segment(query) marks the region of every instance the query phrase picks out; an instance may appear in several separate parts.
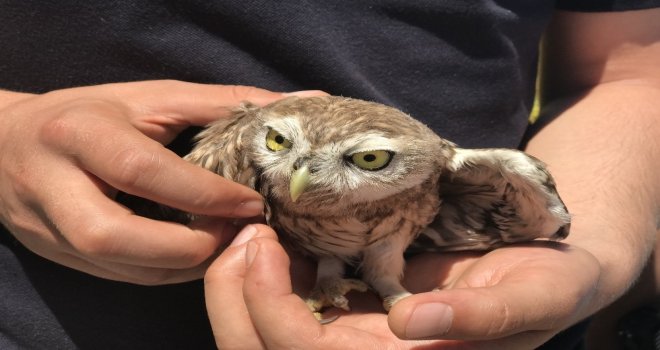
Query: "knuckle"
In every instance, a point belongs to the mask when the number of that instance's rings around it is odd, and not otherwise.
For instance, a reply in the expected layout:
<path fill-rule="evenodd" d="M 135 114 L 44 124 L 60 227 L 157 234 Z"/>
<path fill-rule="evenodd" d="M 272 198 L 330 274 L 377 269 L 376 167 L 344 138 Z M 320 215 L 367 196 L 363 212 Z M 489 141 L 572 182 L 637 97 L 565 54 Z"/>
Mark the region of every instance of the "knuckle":
<path fill-rule="evenodd" d="M 201 191 L 192 203 L 192 207 L 202 211 L 205 211 L 210 209 L 223 208 L 228 204 L 224 203 L 230 198 L 221 195 L 225 193 L 224 188 L 223 191 Z"/>
<path fill-rule="evenodd" d="M 497 315 L 497 317 L 490 317 L 483 319 L 488 323 L 484 325 L 484 335 L 487 339 L 500 337 L 515 333 L 525 326 L 523 318 L 519 313 L 515 312 L 513 307 L 508 302 L 508 301 L 501 298 L 493 298 L 488 308 L 488 315 Z"/>
<path fill-rule="evenodd" d="M 79 253 L 84 256 L 92 258 L 106 258 L 113 255 L 113 253 L 116 248 L 116 242 L 113 241 L 112 229 L 103 220 L 90 220 L 79 224 L 75 227 L 73 232 L 69 232 L 68 236 L 68 240 L 72 247 Z"/>
<path fill-rule="evenodd" d="M 519 329 L 521 321 L 516 313 L 512 312 L 511 306 L 507 302 L 503 301 L 498 304 L 496 311 L 493 315 L 501 315 L 501 317 L 493 317 L 489 328 L 488 333 L 491 336 L 500 336 L 501 334 L 505 334 L 515 330 Z"/>
<path fill-rule="evenodd" d="M 52 117 L 44 121 L 39 130 L 40 139 L 47 144 L 54 145 L 71 144 L 88 141 L 90 134 L 85 126 L 91 120 L 93 116 L 105 115 L 117 112 L 117 106 L 107 101 L 98 99 L 84 98 L 80 98 L 64 104 Z"/>
<path fill-rule="evenodd" d="M 161 166 L 161 160 L 157 153 L 147 151 L 143 148 L 134 146 L 128 147 L 118 151 L 110 160 L 110 162 L 115 170 L 117 186 L 124 188 L 130 188 L 147 185 L 145 182 L 150 182 L 153 180 Z"/>
<path fill-rule="evenodd" d="M 66 141 L 78 139 L 80 124 L 80 117 L 76 115 L 71 111 L 67 111 L 45 122 L 40 130 L 41 139 L 46 143 L 52 145 L 58 145 Z"/>
<path fill-rule="evenodd" d="M 261 90 L 255 87 L 240 85 L 232 85 L 228 86 L 232 99 L 237 101 L 241 101 L 248 100 L 251 96 L 255 95 Z"/>

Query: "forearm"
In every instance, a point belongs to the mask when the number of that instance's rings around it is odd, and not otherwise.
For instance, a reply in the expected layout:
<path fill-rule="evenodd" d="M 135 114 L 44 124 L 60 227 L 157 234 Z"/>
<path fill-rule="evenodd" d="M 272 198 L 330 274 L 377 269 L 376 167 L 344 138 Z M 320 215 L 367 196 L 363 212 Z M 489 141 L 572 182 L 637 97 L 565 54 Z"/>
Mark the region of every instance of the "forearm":
<path fill-rule="evenodd" d="M 654 82 L 621 81 L 605 84 L 601 84 L 568 108 L 563 110 L 556 119 L 536 135 L 529 143 L 527 151 L 546 162 L 556 179 L 559 191 L 573 216 L 571 234 L 566 242 L 586 249 L 598 259 L 602 268 L 597 305 L 602 306 L 622 294 L 636 279 L 653 248 L 658 225 L 660 189 L 660 174 L 657 170 L 660 157 L 660 86 Z M 551 103 L 545 111 L 549 112 L 554 107 Z"/>

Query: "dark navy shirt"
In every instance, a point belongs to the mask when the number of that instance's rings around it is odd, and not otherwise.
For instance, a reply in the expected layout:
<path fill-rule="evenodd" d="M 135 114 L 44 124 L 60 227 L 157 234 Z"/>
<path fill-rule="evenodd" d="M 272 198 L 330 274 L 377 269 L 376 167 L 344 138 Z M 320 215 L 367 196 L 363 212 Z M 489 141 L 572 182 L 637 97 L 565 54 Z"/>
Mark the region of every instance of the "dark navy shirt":
<path fill-rule="evenodd" d="M 518 147 L 525 132 L 533 99 L 539 40 L 556 7 L 576 11 L 611 11 L 659 6 L 659 0 L 558 0 L 486 0 L 464 1 L 442 0 L 362 0 L 358 1 L 314 0 L 305 1 L 227 0 L 0 0 L 0 88 L 28 92 L 41 92 L 81 85 L 166 78 L 208 83 L 253 85 L 277 91 L 321 89 L 333 94 L 378 101 L 399 108 L 426 123 L 440 135 L 465 147 Z M 99 279 L 46 261 L 23 248 L 3 229 L 0 240 L 0 349 L 28 348 L 49 349 L 196 349 L 215 348 L 204 306 L 202 285 L 200 281 L 170 286 L 144 287 Z M 556 349 L 570 349 L 581 333 L 575 331 L 553 341 Z M 177 151 L 184 154 L 190 142 L 179 138 Z"/>

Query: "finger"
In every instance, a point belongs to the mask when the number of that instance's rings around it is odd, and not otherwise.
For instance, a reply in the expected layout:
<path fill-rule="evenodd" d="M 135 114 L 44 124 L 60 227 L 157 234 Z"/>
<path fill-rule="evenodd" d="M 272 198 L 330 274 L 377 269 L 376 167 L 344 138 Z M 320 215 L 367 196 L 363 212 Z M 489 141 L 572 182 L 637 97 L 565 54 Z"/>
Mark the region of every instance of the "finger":
<path fill-rule="evenodd" d="M 593 290 L 580 288 L 577 281 L 566 281 L 564 276 L 559 275 L 558 280 L 547 276 L 557 276 L 557 271 L 539 271 L 535 273 L 521 274 L 525 278 L 520 278 L 513 276 L 505 278 L 495 285 L 487 287 L 471 288 L 460 288 L 417 294 L 402 300 L 393 307 L 388 318 L 390 327 L 395 334 L 404 339 L 463 339 L 484 340 L 501 338 L 528 331 L 548 331 L 575 321 L 571 318 L 577 314 L 580 301 L 589 297 Z"/>
<path fill-rule="evenodd" d="M 69 253 L 81 255 L 91 259 L 148 267 L 179 269 L 191 268 L 200 264 L 215 252 L 217 248 L 232 239 L 236 229 L 225 220 L 217 219 L 196 222 L 190 227 L 170 222 L 157 221 L 134 215 L 128 209 L 109 199 L 89 183 L 84 176 L 77 176 L 73 172 L 67 179 L 40 194 L 45 215 L 52 224 L 54 230 L 60 233 L 73 249 Z"/>
<path fill-rule="evenodd" d="M 245 304 L 242 291 L 246 269 L 245 254 L 245 244 L 254 237 L 263 237 L 276 240 L 276 234 L 269 228 L 263 225 L 248 225 L 239 233 L 232 243 L 208 269 L 205 276 L 205 288 L 207 309 L 218 347 L 222 349 L 259 349 L 265 347 L 253 325 Z"/>
<path fill-rule="evenodd" d="M 315 339 L 323 332 L 320 325 L 302 299 L 293 293 L 289 271 L 290 260 L 283 248 L 276 241 L 265 239 L 257 239 L 249 242 L 246 248 L 246 263 L 248 267 L 243 288 L 243 294 L 248 311 L 254 324 L 267 348 L 313 348 L 305 341 Z"/>
<path fill-rule="evenodd" d="M 159 285 L 185 282 L 202 278 L 208 266 L 208 263 L 201 264 L 193 268 L 187 269 L 171 269 L 151 268 L 115 263 L 94 261 L 80 256 L 54 249 L 51 245 L 45 245 L 34 240 L 24 240 L 25 235 L 20 235 L 16 238 L 33 252 L 46 259 L 57 262 L 59 264 L 100 278 L 142 285 Z"/>
<path fill-rule="evenodd" d="M 82 113 L 89 117 L 83 118 L 72 116 L 61 118 L 43 133 L 45 141 L 52 147 L 73 158 L 73 161 L 111 186 L 125 192 L 196 214 L 229 217 L 251 217 L 261 215 L 263 208 L 261 196 L 256 192 L 244 186 L 235 183 L 185 161 L 158 143 L 144 136 L 128 124 L 118 124 L 113 116 L 116 112 L 110 105 L 96 105 L 93 109 L 79 108 L 70 114 Z M 89 135 L 105 135 L 108 137 L 93 137 Z"/>
<path fill-rule="evenodd" d="M 213 260 L 213 256 L 195 267 L 181 269 L 161 268 L 154 268 L 95 260 L 81 259 L 87 261 L 89 267 L 83 268 L 78 270 L 103 278 L 120 281 L 139 285 L 150 286 L 173 284 L 187 282 L 202 279 L 206 271 Z M 92 269 L 100 272 L 95 273 Z"/>
<path fill-rule="evenodd" d="M 256 87 L 235 85 L 218 85 L 191 83 L 173 80 L 159 80 L 129 83 L 111 84 L 100 86 L 105 89 L 111 89 L 115 95 L 130 106 L 132 110 L 156 117 L 167 117 L 186 125 L 205 125 L 219 118 L 228 116 L 232 110 L 244 102 L 248 101 L 260 106 L 268 104 L 291 95 L 311 96 L 326 94 L 317 90 L 288 93 L 274 92 Z"/>
<path fill-rule="evenodd" d="M 237 107 L 241 102 L 248 101 L 261 105 L 271 103 L 286 96 L 281 93 L 247 86 L 202 84 L 171 80 L 153 80 L 124 83 L 113 83 L 87 87 L 74 88 L 60 91 L 77 97 L 84 88 L 85 96 L 107 100 L 109 98 L 126 106 L 132 111 L 140 115 L 170 118 L 173 123 L 177 122 L 186 125 L 205 125 L 212 121 L 229 114 L 232 108 Z"/>
<path fill-rule="evenodd" d="M 45 225 L 36 216 L 26 225 L 22 225 L 20 230 L 29 234 L 18 234 L 14 236 L 26 247 L 40 256 L 70 268 L 102 278 L 144 285 L 155 285 L 185 282 L 201 278 L 213 257 L 202 263 L 191 268 L 179 269 L 155 268 L 117 263 L 86 257 L 70 245 L 56 229 L 55 224 Z"/>

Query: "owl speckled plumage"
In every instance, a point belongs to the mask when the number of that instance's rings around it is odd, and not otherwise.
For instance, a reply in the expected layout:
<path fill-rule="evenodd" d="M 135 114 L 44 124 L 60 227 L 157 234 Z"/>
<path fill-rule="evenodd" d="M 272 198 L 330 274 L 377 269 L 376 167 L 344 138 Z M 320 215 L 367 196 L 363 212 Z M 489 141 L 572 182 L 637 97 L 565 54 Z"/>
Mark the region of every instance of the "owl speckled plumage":
<path fill-rule="evenodd" d="M 505 243 L 533 240 L 537 238 L 562 239 L 568 234 L 570 217 L 555 188 L 552 178 L 540 161 L 520 151 L 501 149 L 462 149 L 438 136 L 424 125 L 399 110 L 379 104 L 355 99 L 329 96 L 305 98 L 292 97 L 261 107 L 245 103 L 231 118 L 218 121 L 199 134 L 196 146 L 186 159 L 232 180 L 255 188 L 263 194 L 267 204 L 267 220 L 287 244 L 319 259 L 316 285 L 306 302 L 314 312 L 331 305 L 349 310 L 345 295 L 350 289 L 366 290 L 365 282 L 380 295 L 387 310 L 397 301 L 410 294 L 401 284 L 405 251 L 443 251 L 492 248 Z M 345 264 L 358 266 L 362 280 L 343 279 Z"/>

